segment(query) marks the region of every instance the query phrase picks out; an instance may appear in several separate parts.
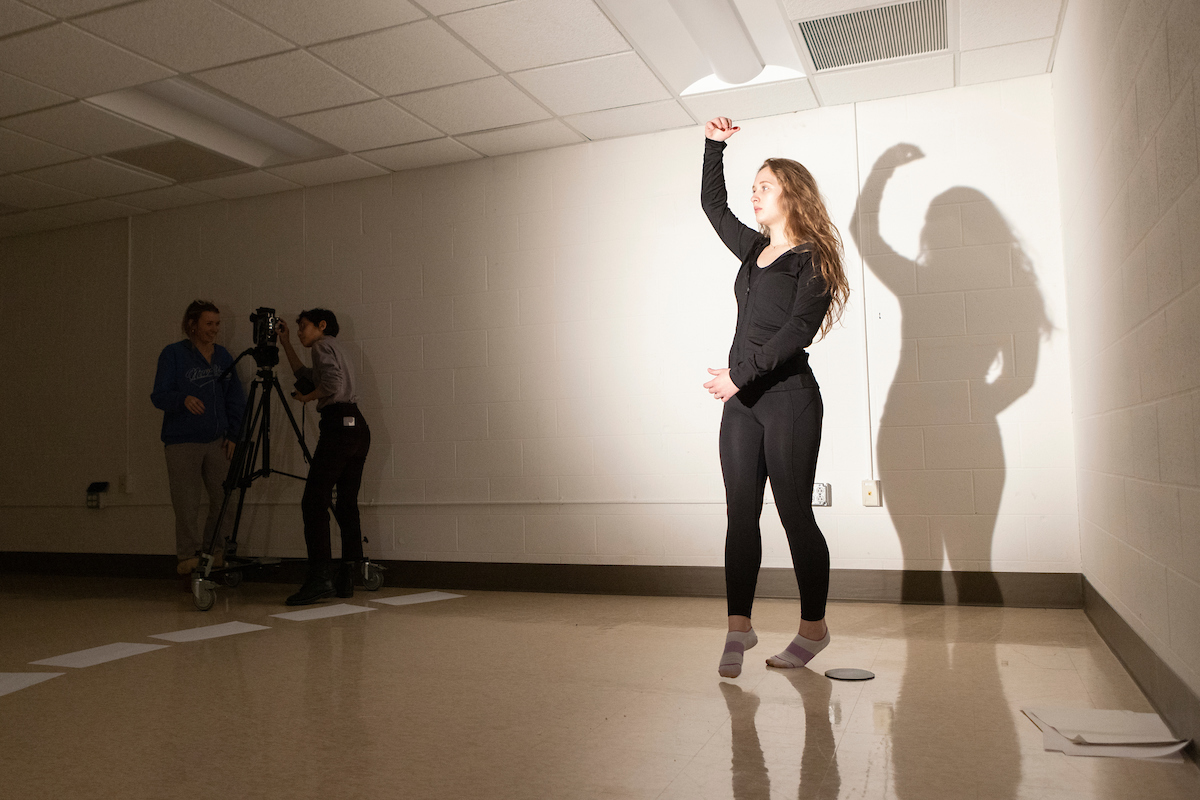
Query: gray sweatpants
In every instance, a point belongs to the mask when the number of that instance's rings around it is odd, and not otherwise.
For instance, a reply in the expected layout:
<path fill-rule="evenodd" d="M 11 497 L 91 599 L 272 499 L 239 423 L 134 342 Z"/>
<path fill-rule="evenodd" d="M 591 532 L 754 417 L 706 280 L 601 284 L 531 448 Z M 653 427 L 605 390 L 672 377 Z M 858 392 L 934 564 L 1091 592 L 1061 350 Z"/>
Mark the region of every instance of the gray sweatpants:
<path fill-rule="evenodd" d="M 192 557 L 202 550 L 209 551 L 224 495 L 222 484 L 230 466 L 224 451 L 225 438 L 207 444 L 189 443 L 164 445 L 170 489 L 176 522 L 177 555 L 180 560 Z M 198 527 L 202 482 L 208 495 L 209 508 L 202 541 Z M 222 524 L 221 543 L 232 529 L 233 509 L 228 509 Z"/>

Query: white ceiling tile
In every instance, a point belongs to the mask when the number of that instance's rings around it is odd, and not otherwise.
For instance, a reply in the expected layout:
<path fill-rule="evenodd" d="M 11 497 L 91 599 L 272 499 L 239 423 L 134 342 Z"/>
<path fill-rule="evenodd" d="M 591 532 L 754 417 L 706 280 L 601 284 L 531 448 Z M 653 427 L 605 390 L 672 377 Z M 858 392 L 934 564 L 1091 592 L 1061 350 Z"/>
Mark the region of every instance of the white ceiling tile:
<path fill-rule="evenodd" d="M 951 53 L 925 58 L 816 74 L 813 79 L 816 83 L 823 105 L 831 106 L 918 93 L 952 87 L 954 83 L 954 57 Z"/>
<path fill-rule="evenodd" d="M 999 46 L 985 49 L 964 51 L 960 55 L 960 83 L 965 85 L 1047 73 L 1049 66 L 1049 58 L 1055 41 L 1051 38 Z"/>
<path fill-rule="evenodd" d="M 98 159 L 86 159 L 47 167 L 23 173 L 25 177 L 82 194 L 100 197 L 106 197 L 165 186 L 169 181 Z"/>
<path fill-rule="evenodd" d="M 121 4 L 129 0 L 23 0 L 28 4 L 61 18 L 70 17 Z"/>
<path fill-rule="evenodd" d="M 6 237 L 38 232 L 68 226 L 63 220 L 43 212 L 36 211 L 0 216 L 0 237 Z"/>
<path fill-rule="evenodd" d="M 435 138 L 442 134 L 386 100 L 377 100 L 288 118 L 288 122 L 344 150 L 353 151 L 372 149 Z"/>
<path fill-rule="evenodd" d="M 54 18 L 15 0 L 0 0 L 0 36 L 4 36 L 53 21 Z"/>
<path fill-rule="evenodd" d="M 423 18 L 425 14 L 405 0 L 307 0 L 222 0 L 226 4 L 300 45 L 309 45 L 394 26 Z"/>
<path fill-rule="evenodd" d="M 396 102 L 449 134 L 455 134 L 502 127 L 549 118 L 550 114 L 504 77 L 496 76 L 477 81 L 425 91 L 395 98 Z"/>
<path fill-rule="evenodd" d="M 869 0 L 784 0 L 784 8 L 790 20 L 804 20 L 836 15 L 880 5 Z"/>
<path fill-rule="evenodd" d="M 819 105 L 808 81 L 804 79 L 737 88 L 718 92 L 683 97 L 681 101 L 701 120 L 706 121 L 717 116 L 725 116 L 736 120 L 770 116 L 815 108 Z"/>
<path fill-rule="evenodd" d="M 548 120 L 516 127 L 471 134 L 459 137 L 460 141 L 472 148 L 490 156 L 544 149 L 577 143 L 584 140 L 576 133 L 557 120 Z"/>
<path fill-rule="evenodd" d="M 635 53 L 630 52 L 516 73 L 511 76 L 558 115 L 566 115 L 668 99 L 670 95 L 664 86 Z"/>
<path fill-rule="evenodd" d="M 331 158 L 274 168 L 270 172 L 305 186 L 313 186 L 377 176 L 387 174 L 387 171 L 352 155 L 344 155 Z"/>
<path fill-rule="evenodd" d="M 592 140 L 613 138 L 695 125 L 695 121 L 677 101 L 670 100 L 652 103 L 605 110 L 567 117 L 563 120 Z"/>
<path fill-rule="evenodd" d="M 515 0 L 511 2 L 481 8 L 445 17 L 444 22 L 487 58 L 505 71 L 519 70 L 616 53 L 630 50 L 629 44 L 592 0 Z"/>
<path fill-rule="evenodd" d="M 603 0 L 604 9 L 613 19 L 630 42 L 637 46 L 639 52 L 655 70 L 669 88 L 676 92 L 682 91 L 698 80 L 712 74 L 713 70 L 708 60 L 701 52 L 668 0 Z M 791 39 L 791 31 L 785 28 L 784 33 Z"/>
<path fill-rule="evenodd" d="M 0 117 L 6 117 L 70 101 L 72 97 L 54 91 L 9 74 L 0 72 Z"/>
<path fill-rule="evenodd" d="M 0 69 L 55 90 L 80 98 L 91 96 L 171 76 L 171 71 L 69 25 L 59 24 L 0 40 Z"/>
<path fill-rule="evenodd" d="M 232 96 L 275 116 L 286 116 L 374 99 L 374 93 L 359 85 L 305 51 L 294 51 L 199 73 L 195 77 Z"/>
<path fill-rule="evenodd" d="M 489 5 L 493 5 L 508 0 L 420 0 L 423 7 L 431 14 L 438 16 Z"/>
<path fill-rule="evenodd" d="M 312 52 L 383 95 L 396 95 L 493 75 L 496 71 L 434 21 L 426 20 L 394 28 L 312 48 Z"/>
<path fill-rule="evenodd" d="M 125 195 L 115 198 L 116 201 L 147 210 L 160 210 L 215 201 L 220 199 L 213 195 L 202 192 L 188 186 L 177 185 L 163 187 Z"/>
<path fill-rule="evenodd" d="M 96 155 L 170 140 L 171 137 L 86 103 L 77 102 L 6 119 L 0 122 L 0 126 L 73 150 L 90 155 Z"/>
<path fill-rule="evenodd" d="M 82 158 L 82 154 L 55 146 L 8 130 L 0 128 L 0 173 L 16 172 Z"/>
<path fill-rule="evenodd" d="M 87 223 L 132 216 L 146 213 L 143 209 L 110 200 L 99 199 L 68 205 L 60 206 L 50 209 L 46 212 L 78 224 Z"/>
<path fill-rule="evenodd" d="M 960 37 L 959 45 L 962 50 L 970 50 L 1055 36 L 1063 0 L 971 0 L 959 0 Z"/>
<path fill-rule="evenodd" d="M 208 0 L 149 0 L 78 19 L 74 24 L 132 51 L 183 72 L 195 71 L 291 49 L 293 45 L 263 28 Z"/>
<path fill-rule="evenodd" d="M 234 199 L 296 189 L 300 188 L 299 185 L 263 171 L 252 172 L 204 180 L 187 184 L 188 187 L 225 199 Z"/>
<path fill-rule="evenodd" d="M 478 153 L 450 138 L 433 140 L 357 153 L 358 156 L 389 170 L 396 171 L 451 163 L 480 158 Z"/>
<path fill-rule="evenodd" d="M 0 177 L 0 203 L 26 209 L 41 208 L 89 199 L 88 196 L 14 175 Z"/>

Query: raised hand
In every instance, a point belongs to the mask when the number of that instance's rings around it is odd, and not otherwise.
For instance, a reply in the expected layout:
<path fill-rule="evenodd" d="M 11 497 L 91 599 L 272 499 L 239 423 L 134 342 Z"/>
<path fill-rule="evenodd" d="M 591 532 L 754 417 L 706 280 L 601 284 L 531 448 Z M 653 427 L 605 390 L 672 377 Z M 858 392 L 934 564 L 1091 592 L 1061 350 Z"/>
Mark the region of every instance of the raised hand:
<path fill-rule="evenodd" d="M 728 139 L 735 133 L 740 130 L 740 127 L 734 126 L 733 121 L 725 117 L 716 117 L 709 121 L 705 125 L 705 134 L 706 138 L 718 141 L 724 141 Z"/>
<path fill-rule="evenodd" d="M 875 164 L 875 169 L 893 168 L 907 164 L 924 157 L 924 153 L 915 145 L 908 143 L 900 143 L 893 146 L 880 155 Z"/>

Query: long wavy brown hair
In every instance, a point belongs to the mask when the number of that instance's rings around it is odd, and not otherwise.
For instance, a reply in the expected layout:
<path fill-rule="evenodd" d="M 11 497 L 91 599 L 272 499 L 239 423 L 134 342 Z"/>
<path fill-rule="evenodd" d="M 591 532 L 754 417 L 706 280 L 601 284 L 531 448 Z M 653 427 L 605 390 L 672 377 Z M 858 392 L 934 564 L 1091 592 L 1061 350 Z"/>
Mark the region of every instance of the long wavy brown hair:
<path fill-rule="evenodd" d="M 797 244 L 807 242 L 812 243 L 817 253 L 816 265 L 832 302 L 823 321 L 818 339 L 823 338 L 841 318 L 849 295 L 849 286 L 844 272 L 842 256 L 843 250 L 840 234 L 830 218 L 814 178 L 802 164 L 790 159 L 767 158 L 760 169 L 768 168 L 779 182 L 786 219 L 786 232 L 790 241 Z M 769 237 L 769 229 L 760 226 L 761 233 Z"/>

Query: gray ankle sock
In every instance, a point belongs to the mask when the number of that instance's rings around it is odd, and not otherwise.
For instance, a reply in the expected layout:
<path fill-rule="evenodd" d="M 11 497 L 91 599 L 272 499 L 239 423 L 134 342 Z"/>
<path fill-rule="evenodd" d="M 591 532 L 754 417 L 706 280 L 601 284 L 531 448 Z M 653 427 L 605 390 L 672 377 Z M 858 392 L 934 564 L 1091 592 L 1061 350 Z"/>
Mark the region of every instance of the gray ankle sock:
<path fill-rule="evenodd" d="M 759 642 L 755 633 L 752 629 L 746 632 L 734 631 L 728 632 L 723 653 L 719 665 L 719 673 L 722 677 L 735 678 L 739 676 L 742 670 L 744 652 L 754 647 Z"/>
<path fill-rule="evenodd" d="M 828 628 L 822 640 L 813 640 L 797 635 L 784 651 L 765 660 L 768 666 L 779 668 L 796 668 L 804 666 L 830 643 L 830 636 Z"/>

